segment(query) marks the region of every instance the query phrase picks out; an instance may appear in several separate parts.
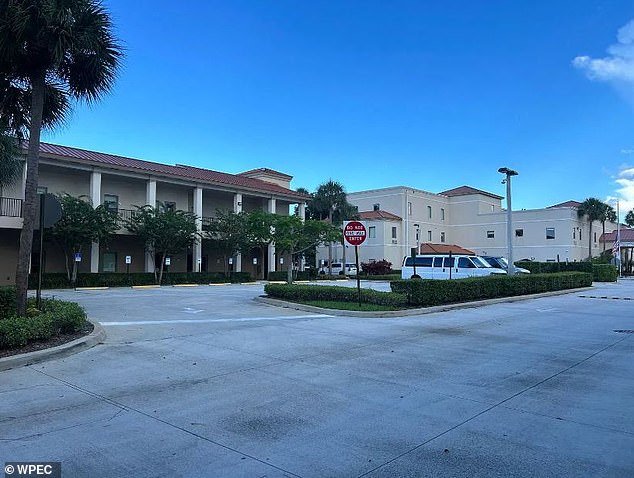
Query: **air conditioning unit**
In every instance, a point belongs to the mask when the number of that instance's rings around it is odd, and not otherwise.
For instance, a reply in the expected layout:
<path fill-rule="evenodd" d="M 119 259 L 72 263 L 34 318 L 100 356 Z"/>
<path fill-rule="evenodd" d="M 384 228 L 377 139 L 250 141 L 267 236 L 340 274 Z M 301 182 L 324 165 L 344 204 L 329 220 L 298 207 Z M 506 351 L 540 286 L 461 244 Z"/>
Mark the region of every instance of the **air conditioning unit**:
<path fill-rule="evenodd" d="M 397 239 L 392 239 L 392 244 L 398 244 L 398 243 Z"/>

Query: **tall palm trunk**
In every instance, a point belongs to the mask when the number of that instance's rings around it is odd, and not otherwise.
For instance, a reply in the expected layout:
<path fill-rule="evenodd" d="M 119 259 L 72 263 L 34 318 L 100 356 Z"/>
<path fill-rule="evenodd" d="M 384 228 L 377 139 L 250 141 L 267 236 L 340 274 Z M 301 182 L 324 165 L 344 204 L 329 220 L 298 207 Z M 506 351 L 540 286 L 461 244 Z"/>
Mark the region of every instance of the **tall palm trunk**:
<path fill-rule="evenodd" d="M 589 253 L 588 260 L 591 260 L 592 258 L 592 231 L 593 221 L 589 221 Z"/>
<path fill-rule="evenodd" d="M 606 220 L 602 221 L 602 228 L 603 246 L 603 252 L 604 254 L 606 250 L 605 233 L 605 224 Z"/>
<path fill-rule="evenodd" d="M 31 121 L 29 135 L 29 145 L 26 165 L 27 171 L 23 209 L 23 225 L 20 236 L 18 259 L 16 273 L 16 299 L 18 315 L 25 315 L 26 307 L 29 271 L 34 229 L 36 216 L 37 192 L 39 173 L 39 152 L 45 89 L 45 71 L 30 78 L 32 88 L 31 107 Z"/>

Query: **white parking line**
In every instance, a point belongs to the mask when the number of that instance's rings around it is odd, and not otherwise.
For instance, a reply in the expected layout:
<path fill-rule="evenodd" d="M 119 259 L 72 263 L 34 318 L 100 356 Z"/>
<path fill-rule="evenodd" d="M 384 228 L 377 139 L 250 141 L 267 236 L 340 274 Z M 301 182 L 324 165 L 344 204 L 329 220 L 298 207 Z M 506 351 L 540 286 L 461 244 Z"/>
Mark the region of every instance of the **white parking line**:
<path fill-rule="evenodd" d="M 312 315 L 284 316 L 268 317 L 240 318 L 206 319 L 193 319 L 171 320 L 126 321 L 106 322 L 99 322 L 103 326 L 116 326 L 139 325 L 157 325 L 180 324 L 187 324 L 225 322 L 231 322 L 270 321 L 289 320 L 300 319 L 323 318 L 330 318 L 335 316 L 323 314 L 314 314 Z"/>

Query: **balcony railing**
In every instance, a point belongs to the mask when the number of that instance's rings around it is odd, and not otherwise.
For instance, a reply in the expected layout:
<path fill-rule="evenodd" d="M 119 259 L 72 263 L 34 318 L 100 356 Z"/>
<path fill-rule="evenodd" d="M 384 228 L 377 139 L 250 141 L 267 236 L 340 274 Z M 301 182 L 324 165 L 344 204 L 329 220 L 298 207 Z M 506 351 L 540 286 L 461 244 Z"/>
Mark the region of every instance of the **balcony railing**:
<path fill-rule="evenodd" d="M 23 199 L 18 199 L 12 198 L 0 197 L 0 216 L 11 217 L 22 217 L 22 209 Z"/>

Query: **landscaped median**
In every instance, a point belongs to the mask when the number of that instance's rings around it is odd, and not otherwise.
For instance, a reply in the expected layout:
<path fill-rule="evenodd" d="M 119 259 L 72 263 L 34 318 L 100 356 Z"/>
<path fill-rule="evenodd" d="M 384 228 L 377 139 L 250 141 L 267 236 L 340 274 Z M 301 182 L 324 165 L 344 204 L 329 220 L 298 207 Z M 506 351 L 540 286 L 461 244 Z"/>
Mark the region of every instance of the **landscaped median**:
<path fill-rule="evenodd" d="M 92 329 L 92 325 L 87 320 L 86 314 L 82 307 L 75 303 L 52 299 L 43 299 L 40 311 L 35 308 L 35 299 L 29 299 L 26 317 L 15 317 L 15 289 L 10 287 L 2 287 L 0 291 L 0 356 L 9 355 L 19 348 L 18 352 L 28 352 L 32 350 L 41 348 L 37 344 L 51 342 L 46 346 L 54 346 L 74 339 L 89 333 Z"/>
<path fill-rule="evenodd" d="M 367 305 L 360 309 L 358 305 L 358 297 L 356 288 L 331 286 L 274 284 L 267 284 L 264 289 L 268 297 L 304 304 L 329 308 L 344 308 L 348 310 L 397 310 L 409 308 L 426 307 L 489 299 L 509 297 L 587 287 L 592 285 L 592 274 L 580 272 L 565 272 L 561 273 L 482 277 L 453 280 L 397 280 L 390 283 L 392 292 L 383 292 L 367 289 L 361 289 L 361 303 Z M 343 303 L 344 307 L 337 306 Z"/>

